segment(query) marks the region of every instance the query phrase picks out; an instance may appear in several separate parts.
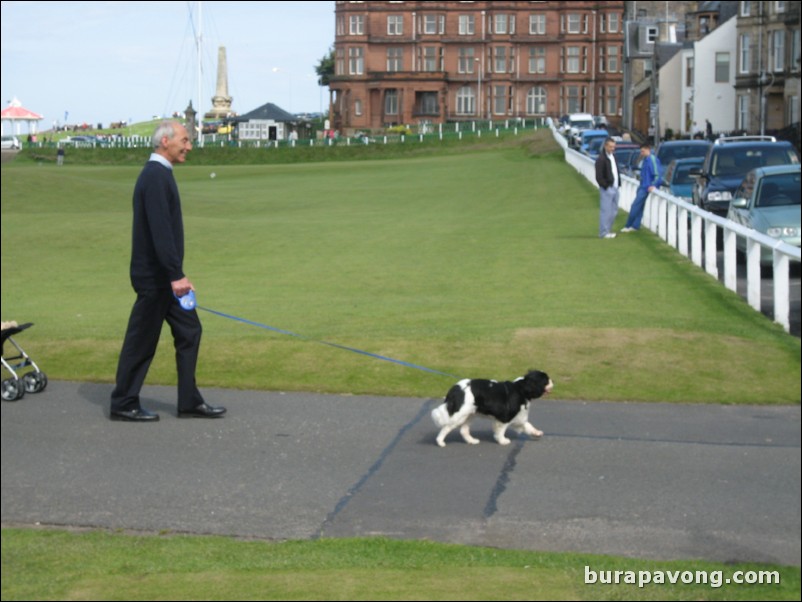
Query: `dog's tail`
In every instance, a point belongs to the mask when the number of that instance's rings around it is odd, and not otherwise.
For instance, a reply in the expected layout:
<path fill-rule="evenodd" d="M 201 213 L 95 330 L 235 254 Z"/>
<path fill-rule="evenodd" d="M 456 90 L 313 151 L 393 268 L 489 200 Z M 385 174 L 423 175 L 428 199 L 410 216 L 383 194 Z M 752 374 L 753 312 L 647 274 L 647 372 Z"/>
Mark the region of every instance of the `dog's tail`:
<path fill-rule="evenodd" d="M 431 415 L 434 422 L 439 428 L 446 426 L 451 421 L 451 417 L 461 408 L 464 402 L 465 395 L 465 391 L 470 381 L 465 379 L 450 388 L 446 396 L 443 403 L 432 411 Z"/>

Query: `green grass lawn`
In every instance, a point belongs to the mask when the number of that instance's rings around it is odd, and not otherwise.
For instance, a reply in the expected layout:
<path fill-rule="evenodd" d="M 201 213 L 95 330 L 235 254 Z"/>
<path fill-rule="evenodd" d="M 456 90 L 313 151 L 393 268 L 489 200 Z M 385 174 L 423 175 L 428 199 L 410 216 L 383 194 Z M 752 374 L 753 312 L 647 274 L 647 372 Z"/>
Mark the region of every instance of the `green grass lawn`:
<path fill-rule="evenodd" d="M 176 172 L 182 196 L 187 244 L 185 270 L 195 284 L 200 305 L 301 334 L 370 351 L 462 376 L 513 378 L 532 366 L 547 371 L 556 382 L 555 397 L 570 399 L 757 403 L 799 403 L 800 343 L 645 231 L 606 242 L 598 239 L 598 193 L 551 151 L 543 131 L 536 137 L 466 146 L 466 151 L 412 158 L 282 165 L 192 166 L 192 156 Z M 128 278 L 132 187 L 141 166 L 95 167 L 16 163 L 2 166 L 2 318 L 36 323 L 20 340 L 51 378 L 111 382 L 133 297 Z M 201 386 L 440 397 L 452 380 L 203 314 L 204 338 L 198 377 Z M 168 384 L 175 380 L 170 337 L 166 333 L 148 382 Z"/>
<path fill-rule="evenodd" d="M 183 201 L 187 243 L 186 271 L 195 284 L 200 305 L 318 339 L 359 348 L 463 376 L 514 377 L 533 366 L 548 371 L 556 383 L 555 397 L 566 399 L 775 404 L 800 402 L 800 343 L 645 231 L 610 241 L 598 240 L 598 193 L 562 161 L 544 132 L 534 137 L 450 146 L 446 154 L 431 146 L 372 161 L 369 149 L 332 154 L 336 162 L 237 166 L 199 152 L 176 170 Z M 444 599 L 645 599 L 664 600 L 799 599 L 800 569 L 689 562 L 664 563 L 569 554 L 542 554 L 378 539 L 271 543 L 200 537 L 171 537 L 2 529 L 2 599 Z M 24 160 L 2 165 L 2 318 L 36 323 L 18 339 L 52 379 L 111 382 L 133 297 L 128 278 L 132 188 L 141 165 L 56 166 Z M 260 329 L 203 312 L 204 336 L 198 379 L 201 386 L 440 397 L 452 380 Z M 597 570 L 721 571 L 726 579 L 738 570 L 778 570 L 781 586 L 584 585 L 584 566 Z M 171 385 L 175 380 L 170 335 L 167 330 L 147 382 Z"/>
<path fill-rule="evenodd" d="M 2 600 L 503 600 L 799 600 L 800 576 L 799 567 L 729 564 L 694 561 L 660 562 L 576 554 L 528 552 L 382 539 L 332 540 L 274 543 L 236 540 L 218 537 L 140 536 L 94 532 L 43 531 L 4 529 L 2 533 Z M 737 585 L 734 580 L 757 580 L 761 571 L 772 584 Z M 646 581 L 644 571 L 654 583 L 639 587 L 637 580 Z M 608 584 L 617 571 L 621 571 L 617 584 Z"/>

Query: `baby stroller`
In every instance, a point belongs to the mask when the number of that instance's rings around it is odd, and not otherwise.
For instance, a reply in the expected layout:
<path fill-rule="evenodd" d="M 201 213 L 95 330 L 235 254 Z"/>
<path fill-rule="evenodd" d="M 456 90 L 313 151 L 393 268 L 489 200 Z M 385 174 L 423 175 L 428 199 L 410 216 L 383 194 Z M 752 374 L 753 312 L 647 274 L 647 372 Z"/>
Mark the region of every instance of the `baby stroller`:
<path fill-rule="evenodd" d="M 30 323 L 19 325 L 15 322 L 3 323 L 2 324 L 2 366 L 14 377 L 2 380 L 2 401 L 15 401 L 21 399 L 25 393 L 37 393 L 45 389 L 48 381 L 46 376 L 24 351 L 11 337 L 25 330 L 34 324 Z M 16 348 L 18 355 L 7 358 L 5 354 L 5 344 L 7 340 Z M 30 366 L 33 370 L 20 376 L 19 371 Z"/>

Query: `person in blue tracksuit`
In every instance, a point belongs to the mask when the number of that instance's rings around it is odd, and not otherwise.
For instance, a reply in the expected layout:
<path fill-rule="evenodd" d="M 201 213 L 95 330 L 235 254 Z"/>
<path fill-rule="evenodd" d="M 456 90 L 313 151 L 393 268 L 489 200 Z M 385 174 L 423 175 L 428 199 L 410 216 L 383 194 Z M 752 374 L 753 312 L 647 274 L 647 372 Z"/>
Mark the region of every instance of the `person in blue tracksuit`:
<path fill-rule="evenodd" d="M 646 201 L 649 194 L 660 186 L 662 182 L 663 169 L 659 161 L 656 156 L 652 154 L 650 145 L 647 143 L 641 144 L 640 154 L 642 159 L 640 173 L 640 183 L 625 226 L 621 231 L 624 232 L 632 232 L 640 229 Z"/>

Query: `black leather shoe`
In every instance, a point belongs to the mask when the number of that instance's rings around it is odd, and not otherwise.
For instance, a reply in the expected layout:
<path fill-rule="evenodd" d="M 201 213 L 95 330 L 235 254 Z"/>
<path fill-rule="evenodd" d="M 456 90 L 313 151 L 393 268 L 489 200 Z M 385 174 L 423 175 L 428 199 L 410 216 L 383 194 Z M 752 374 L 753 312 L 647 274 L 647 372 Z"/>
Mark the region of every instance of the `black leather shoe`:
<path fill-rule="evenodd" d="M 137 409 L 114 411 L 113 409 L 110 413 L 110 419 L 117 421 L 142 422 L 152 422 L 159 421 L 159 415 L 142 408 L 135 408 Z"/>
<path fill-rule="evenodd" d="M 178 418 L 194 417 L 203 418 L 218 418 L 225 414 L 227 410 L 223 407 L 216 407 L 210 406 L 204 402 L 198 406 L 189 410 L 178 410 Z"/>

